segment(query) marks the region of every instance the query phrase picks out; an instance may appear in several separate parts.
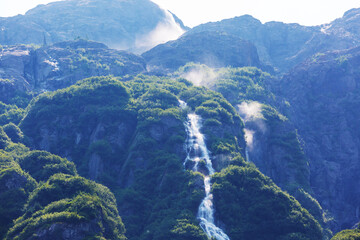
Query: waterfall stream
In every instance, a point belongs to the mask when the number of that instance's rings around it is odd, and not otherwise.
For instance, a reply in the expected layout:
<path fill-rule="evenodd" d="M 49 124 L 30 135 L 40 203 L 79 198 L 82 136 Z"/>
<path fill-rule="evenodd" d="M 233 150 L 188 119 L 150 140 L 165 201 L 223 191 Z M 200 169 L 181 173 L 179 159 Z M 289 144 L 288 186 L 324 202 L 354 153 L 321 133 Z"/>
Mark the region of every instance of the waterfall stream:
<path fill-rule="evenodd" d="M 199 172 L 199 162 L 203 160 L 206 166 L 207 172 L 204 176 L 205 197 L 202 201 L 199 207 L 197 217 L 200 221 L 200 226 L 209 238 L 214 238 L 218 240 L 230 240 L 230 238 L 218 227 L 214 224 L 214 219 L 213 196 L 211 193 L 211 175 L 216 172 L 213 168 L 211 159 L 209 151 L 206 146 L 205 141 L 204 135 L 200 132 L 201 124 L 201 117 L 193 113 L 188 113 L 188 120 L 185 125 L 186 127 L 187 135 L 186 146 L 187 156 L 184 162 L 184 167 L 188 161 L 194 162 L 193 171 Z M 179 99 L 180 107 L 184 110 L 186 107 L 186 103 L 180 100 Z"/>
<path fill-rule="evenodd" d="M 250 159 L 248 150 L 248 146 L 246 146 L 245 149 L 245 153 L 246 159 L 244 159 L 248 162 L 250 162 Z"/>
<path fill-rule="evenodd" d="M 246 144 L 245 149 L 245 153 L 246 159 L 244 159 L 248 162 L 250 162 L 249 150 L 250 146 L 252 146 L 253 143 L 253 139 L 254 131 L 250 130 L 246 128 L 244 130 L 245 134 L 245 140 Z M 242 120 L 244 121 L 244 124 L 246 124 L 246 121 Z M 246 127 L 246 125 L 244 126 Z"/>

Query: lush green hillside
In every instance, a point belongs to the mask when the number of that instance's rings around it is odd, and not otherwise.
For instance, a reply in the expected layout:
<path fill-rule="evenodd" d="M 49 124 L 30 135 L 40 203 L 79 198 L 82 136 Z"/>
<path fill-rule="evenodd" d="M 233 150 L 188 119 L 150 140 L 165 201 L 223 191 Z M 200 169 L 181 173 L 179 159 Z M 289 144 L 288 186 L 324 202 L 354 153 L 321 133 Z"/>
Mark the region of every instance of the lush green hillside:
<path fill-rule="evenodd" d="M 126 239 L 124 235 L 125 229 L 117 212 L 115 199 L 112 193 L 105 187 L 80 177 L 62 174 L 56 174 L 51 177 L 32 192 L 26 205 L 24 215 L 16 220 L 13 226 L 6 235 L 5 239 L 27 239 L 35 234 L 35 236 L 48 239 L 54 238 L 60 235 L 69 234 L 65 232 L 71 232 L 71 239 L 83 239 L 87 238 L 98 239 Z"/>
<path fill-rule="evenodd" d="M 182 112 L 179 107 L 178 98 L 185 100 L 192 109 L 207 119 L 204 123 L 209 129 L 220 133 L 209 135 L 208 141 L 215 153 L 227 153 L 240 148 L 235 137 L 242 139 L 241 121 L 232 107 L 218 94 L 202 88 L 195 88 L 188 82 L 140 76 L 124 83 L 114 78 L 104 77 L 87 79 L 69 88 L 52 93 L 41 95 L 32 102 L 21 125 L 32 146 L 65 156 L 73 160 L 79 167 L 79 173 L 102 182 L 113 189 L 117 197 L 120 210 L 127 227 L 129 236 L 135 237 L 159 239 L 177 235 L 181 236 L 194 229 L 198 229 L 195 217 L 196 211 L 203 194 L 201 176 L 185 171 L 182 164 L 185 157 L 183 147 L 186 137 L 185 129 L 183 123 L 186 119 L 186 112 Z M 199 230 L 199 237 L 204 238 L 203 233 Z M 183 228 L 180 232 L 179 225 Z"/>
<path fill-rule="evenodd" d="M 182 79 L 173 80 L 139 75 L 125 80 L 109 77 L 97 77 L 83 80 L 68 88 L 40 95 L 32 101 L 20 126 L 32 147 L 48 151 L 73 160 L 78 167 L 79 174 L 96 180 L 111 188 L 115 194 L 120 214 L 124 221 L 127 231 L 127 236 L 132 239 L 206 239 L 196 220 L 197 209 L 204 195 L 202 175 L 184 169 L 183 163 L 185 158 L 184 144 L 186 139 L 185 123 L 187 113 L 193 111 L 202 117 L 203 126 L 201 130 L 206 136 L 206 142 L 212 153 L 214 166 L 217 170 L 230 171 L 227 167 L 236 162 L 241 165 L 245 164 L 241 155 L 245 155 L 244 125 L 234 107 L 219 94 L 202 87 L 195 87 L 189 81 Z M 293 223 L 297 225 L 306 218 L 307 225 L 298 230 L 288 229 L 286 233 L 307 232 L 316 232 L 312 239 L 321 239 L 321 226 L 294 200 L 284 200 L 283 204 L 290 211 L 300 211 L 303 216 L 294 218 Z M 35 154 L 47 159 L 46 166 L 53 161 L 61 165 L 68 171 L 69 167 L 63 165 L 62 160 L 36 152 Z M 261 189 L 265 186 L 274 189 L 274 184 L 267 181 L 256 187 L 259 192 L 259 199 L 267 199 Z M 240 221 L 225 224 L 226 230 L 240 227 Z M 179 98 L 187 103 L 189 107 L 182 111 L 179 106 Z M 224 207 L 220 201 L 215 200 L 215 206 L 218 212 Z M 223 215 L 219 214 L 219 221 L 226 222 Z M 250 229 L 259 223 L 253 223 L 245 227 Z M 251 207 L 256 207 L 259 202 L 250 202 Z M 30 162 L 32 155 L 23 158 Z M 264 224 L 268 219 L 259 219 Z M 240 186 L 250 189 L 251 185 Z M 276 188 L 284 196 L 288 196 Z"/>
<path fill-rule="evenodd" d="M 67 239 L 127 240 L 210 240 L 202 227 L 208 226 L 202 217 L 218 227 L 233 240 L 330 240 L 360 240 L 360 229 L 342 230 L 353 228 L 359 220 L 360 179 L 359 174 L 360 119 L 359 106 L 360 52 L 359 29 L 360 9 L 353 9 L 329 24 L 309 27 L 278 22 L 263 23 L 248 15 L 201 25 L 188 30 L 175 15 L 148 0 L 66 0 L 40 5 L 23 15 L 0 19 L 0 55 L 0 240 L 37 240 Z M 145 51 L 141 56 L 116 49 L 126 49 L 139 53 Z"/>
<path fill-rule="evenodd" d="M 353 230 L 345 230 L 340 232 L 333 237 L 332 240 L 359 240 L 360 238 L 360 231 L 359 229 L 355 229 Z"/>
<path fill-rule="evenodd" d="M 125 239 L 125 228 L 118 214 L 115 197 L 106 187 L 78 176 L 74 163 L 44 151 L 31 151 L 22 144 L 12 142 L 0 126 L 0 219 L 1 223 L 0 234 L 0 239 L 28 239 L 33 236 L 37 239 L 56 239 L 61 236 L 64 238 L 79 239 L 89 238 L 94 239 Z M 6 125 L 8 132 L 15 133 L 9 129 L 16 130 L 15 137 L 22 136 L 22 132 L 15 126 Z"/>
<path fill-rule="evenodd" d="M 231 166 L 214 175 L 214 184 L 213 186 L 214 200 L 217 204 L 217 215 L 224 223 L 231 239 L 264 239 L 264 235 L 268 239 L 322 239 L 322 229 L 318 222 L 292 197 L 286 193 L 282 192 L 271 180 L 263 175 L 253 166 Z"/>
<path fill-rule="evenodd" d="M 28 199 L 29 195 L 34 189 L 37 185 L 37 183 L 30 175 L 23 171 L 19 165 L 10 154 L 1 150 L 0 153 L 0 208 L 0 220 L 1 224 L 0 231 L 0 237 L 2 238 L 12 224 L 12 221 L 22 215 L 24 206 Z"/>

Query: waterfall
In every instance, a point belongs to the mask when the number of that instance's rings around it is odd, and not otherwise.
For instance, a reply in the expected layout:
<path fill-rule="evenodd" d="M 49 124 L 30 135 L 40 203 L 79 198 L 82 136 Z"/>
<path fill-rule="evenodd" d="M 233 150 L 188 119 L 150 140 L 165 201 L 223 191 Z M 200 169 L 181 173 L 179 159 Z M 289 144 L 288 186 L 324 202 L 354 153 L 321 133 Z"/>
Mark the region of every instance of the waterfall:
<path fill-rule="evenodd" d="M 250 130 L 246 128 L 244 129 L 245 135 L 245 143 L 246 141 L 245 151 L 246 161 L 249 162 L 250 162 L 249 152 L 249 148 L 252 147 L 253 141 L 253 139 L 254 131 Z M 244 122 L 245 124 L 245 121 Z"/>
<path fill-rule="evenodd" d="M 184 162 L 184 167 L 188 161 L 194 162 L 193 171 L 199 172 L 199 162 L 204 159 L 207 172 L 204 177 L 205 198 L 202 201 L 199 207 L 197 217 L 200 221 L 200 226 L 210 239 L 213 237 L 218 240 L 230 240 L 230 238 L 218 227 L 214 224 L 214 219 L 213 196 L 211 193 L 211 175 L 216 172 L 213 168 L 211 160 L 209 151 L 206 146 L 205 141 L 204 135 L 200 132 L 201 124 L 201 117 L 193 113 L 187 114 L 188 120 L 185 125 L 187 134 L 186 146 L 187 156 Z M 187 107 L 186 103 L 180 100 L 179 101 L 180 106 L 183 110 Z"/>
<path fill-rule="evenodd" d="M 246 161 L 249 162 L 250 162 L 250 159 L 248 150 L 248 146 L 246 146 L 245 149 Z"/>

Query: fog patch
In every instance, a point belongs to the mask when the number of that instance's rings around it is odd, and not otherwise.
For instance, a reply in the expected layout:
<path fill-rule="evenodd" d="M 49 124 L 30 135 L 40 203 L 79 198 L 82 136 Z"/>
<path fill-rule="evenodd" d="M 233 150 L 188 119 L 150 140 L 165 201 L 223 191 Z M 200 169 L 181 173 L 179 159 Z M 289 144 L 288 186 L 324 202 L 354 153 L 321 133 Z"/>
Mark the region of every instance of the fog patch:
<path fill-rule="evenodd" d="M 256 131 L 260 130 L 263 134 L 266 130 L 266 126 L 264 121 L 264 117 L 262 113 L 262 104 L 254 101 L 255 102 L 243 102 L 239 105 L 237 107 L 238 112 L 242 119 L 243 119 L 245 126 L 244 133 L 245 131 L 245 138 L 247 149 L 250 152 L 254 150 L 255 141 L 256 141 L 255 137 Z"/>
<path fill-rule="evenodd" d="M 205 65 L 199 65 L 201 64 L 196 65 L 192 63 L 189 64 L 191 65 L 186 65 L 180 70 L 179 77 L 184 78 L 189 81 L 193 83 L 196 86 L 202 86 L 211 87 L 215 82 L 218 78 L 218 73 L 211 68 Z"/>
<path fill-rule="evenodd" d="M 262 119 L 264 118 L 262 114 L 262 104 L 258 103 L 260 102 L 255 102 L 246 103 L 248 102 L 243 102 L 239 105 L 238 106 L 239 113 L 245 122 L 252 120 L 250 119 L 262 118 Z"/>
<path fill-rule="evenodd" d="M 137 37 L 135 43 L 136 49 L 140 52 L 144 52 L 158 45 L 169 41 L 178 39 L 185 31 L 175 20 L 172 14 L 168 11 L 163 9 L 165 15 L 165 19 L 163 21 L 159 22 L 155 29 L 144 35 Z"/>
<path fill-rule="evenodd" d="M 245 134 L 245 138 L 246 144 L 248 148 L 248 150 L 252 151 L 253 149 L 254 135 L 255 131 L 245 128 L 244 130 Z"/>

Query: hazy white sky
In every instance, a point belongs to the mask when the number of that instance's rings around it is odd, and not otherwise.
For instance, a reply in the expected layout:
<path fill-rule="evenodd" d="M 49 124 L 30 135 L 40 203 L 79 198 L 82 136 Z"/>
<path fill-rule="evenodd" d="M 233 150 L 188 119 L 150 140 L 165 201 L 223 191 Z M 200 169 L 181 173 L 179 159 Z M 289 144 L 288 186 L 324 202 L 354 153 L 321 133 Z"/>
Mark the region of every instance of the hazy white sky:
<path fill-rule="evenodd" d="M 352 8 L 360 8 L 360 0 L 152 0 L 155 2 L 174 13 L 188 26 L 192 27 L 205 22 L 215 21 L 245 14 L 249 14 L 257 18 L 263 22 L 271 21 L 296 22 L 305 25 L 318 25 L 323 23 L 327 23 L 337 18 L 342 16 L 344 12 Z M 29 9 L 34 7 L 39 4 L 45 4 L 54 0 L 0 0 L 0 16 L 12 16 L 18 14 L 23 14 Z"/>

